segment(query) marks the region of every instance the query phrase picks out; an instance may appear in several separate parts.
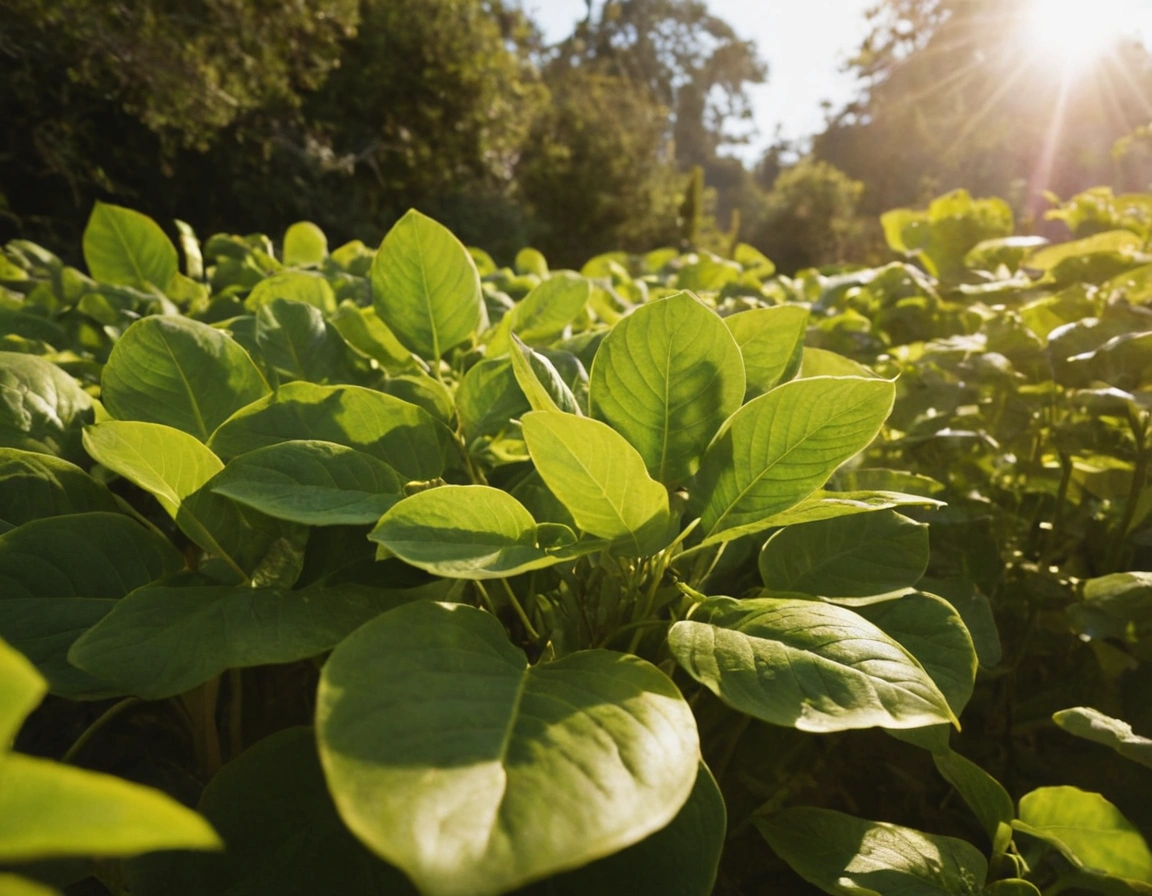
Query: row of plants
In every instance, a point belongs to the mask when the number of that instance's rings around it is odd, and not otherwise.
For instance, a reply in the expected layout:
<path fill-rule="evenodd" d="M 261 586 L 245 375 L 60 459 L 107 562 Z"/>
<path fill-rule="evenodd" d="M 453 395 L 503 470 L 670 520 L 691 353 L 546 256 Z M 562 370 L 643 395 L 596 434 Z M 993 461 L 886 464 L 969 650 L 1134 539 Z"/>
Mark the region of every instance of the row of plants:
<path fill-rule="evenodd" d="M 0 747 L 0 893 L 497 894 L 844 892 L 1015 896 L 1080 888 L 1109 894 L 1152 892 L 1152 781 L 1151 707 L 1152 577 L 1148 382 L 1152 380 L 1152 199 L 1098 190 L 1056 209 L 1074 238 L 1061 244 L 1016 235 L 1007 205 L 958 193 L 883 218 L 897 263 L 782 274 L 756 249 L 600 255 L 575 272 L 554 270 L 531 248 L 505 268 L 413 210 L 373 249 L 355 241 L 332 249 L 314 224 L 294 224 L 276 245 L 264 235 L 198 237 L 178 221 L 175 242 L 150 218 L 98 203 L 84 232 L 85 273 L 25 240 L 8 243 L 0 261 Z"/>

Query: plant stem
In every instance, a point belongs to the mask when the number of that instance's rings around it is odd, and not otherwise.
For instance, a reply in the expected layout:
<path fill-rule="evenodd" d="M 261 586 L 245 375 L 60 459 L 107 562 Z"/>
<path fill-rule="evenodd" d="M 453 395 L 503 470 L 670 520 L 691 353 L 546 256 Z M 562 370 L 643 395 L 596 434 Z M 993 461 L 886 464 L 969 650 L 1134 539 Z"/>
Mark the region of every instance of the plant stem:
<path fill-rule="evenodd" d="M 501 578 L 500 580 L 515 611 L 530 638 L 535 641 L 540 639 L 540 636 L 532 624 L 527 614 L 517 598 L 507 578 Z"/>
<path fill-rule="evenodd" d="M 192 733 L 197 766 L 202 778 L 212 778 L 222 765 L 222 759 L 215 713 L 220 684 L 220 675 L 218 675 L 180 696 L 188 711 L 192 724 Z"/>
<path fill-rule="evenodd" d="M 1149 452 L 1147 448 L 1144 421 L 1137 419 L 1136 415 L 1130 413 L 1130 424 L 1138 452 L 1131 483 L 1120 522 L 1110 550 L 1107 567 L 1108 571 L 1117 571 L 1129 532 L 1134 520 L 1136 511 L 1148 477 L 1149 461 Z"/>
<path fill-rule="evenodd" d="M 242 669 L 229 669 L 229 736 L 230 758 L 236 758 L 243 750 L 244 745 L 242 724 L 243 720 L 243 690 Z"/>
<path fill-rule="evenodd" d="M 61 758 L 61 762 L 68 763 L 73 762 L 98 732 L 127 709 L 141 701 L 135 697 L 128 697 L 111 706 L 87 727 Z"/>

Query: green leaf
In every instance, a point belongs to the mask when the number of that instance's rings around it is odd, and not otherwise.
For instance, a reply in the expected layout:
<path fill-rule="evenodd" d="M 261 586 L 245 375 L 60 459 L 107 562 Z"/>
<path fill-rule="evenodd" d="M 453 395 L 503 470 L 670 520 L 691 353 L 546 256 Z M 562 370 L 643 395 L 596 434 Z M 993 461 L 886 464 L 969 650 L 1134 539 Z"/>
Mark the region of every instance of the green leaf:
<path fill-rule="evenodd" d="M 1109 747 L 1122 756 L 1152 769 L 1152 740 L 1135 734 L 1129 724 L 1088 707 L 1076 707 L 1056 712 L 1052 719 L 1063 729 L 1073 735 Z"/>
<path fill-rule="evenodd" d="M 858 612 L 896 641 L 916 658 L 945 697 L 954 717 L 958 717 L 972 696 L 978 662 L 971 638 L 958 612 L 944 599 L 924 593 L 912 593 L 893 600 L 858 608 Z M 948 751 L 949 734 L 948 725 L 939 725 L 923 730 L 892 731 L 897 738 L 917 745 L 936 753 Z"/>
<path fill-rule="evenodd" d="M 826 376 L 843 377 L 847 376 L 856 377 L 873 378 L 877 376 L 874 371 L 857 362 L 831 351 L 806 346 L 802 351 L 801 366 L 796 377 L 805 379 Z"/>
<path fill-rule="evenodd" d="M 790 526 L 902 507 L 927 507 L 934 508 L 943 506 L 943 502 L 919 495 L 885 491 L 831 491 L 819 490 L 789 509 L 773 515 L 763 521 L 764 528 Z"/>
<path fill-rule="evenodd" d="M 328 255 L 327 239 L 321 228 L 311 222 L 303 221 L 292 224 L 286 231 L 283 240 L 283 261 L 286 266 L 301 266 L 320 265 Z"/>
<path fill-rule="evenodd" d="M 1032 883 L 1024 879 L 1014 878 L 995 881 L 987 885 L 982 892 L 983 896 L 1041 896 L 1041 891 Z"/>
<path fill-rule="evenodd" d="M 306 525 L 370 525 L 402 497 L 404 480 L 394 469 L 370 454 L 330 442 L 311 440 L 280 442 L 242 455 L 230 461 L 211 483 L 211 490 L 272 517 Z"/>
<path fill-rule="evenodd" d="M 513 335 L 513 344 L 510 350 L 511 364 L 516 381 L 534 411 L 553 411 L 581 415 L 578 403 L 572 392 L 548 358 L 532 350 Z"/>
<path fill-rule="evenodd" d="M 316 440 L 332 442 L 368 453 L 391 466 L 407 479 L 424 481 L 438 477 L 443 471 L 451 433 L 421 408 L 381 392 L 354 386 L 323 386 L 302 382 L 294 382 L 282 386 L 274 393 L 241 410 L 220 427 L 208 444 L 222 458 L 229 459 L 263 447 L 290 440 Z"/>
<path fill-rule="evenodd" d="M 519 386 L 511 361 L 506 359 L 485 359 L 472 366 L 461 380 L 455 396 L 456 407 L 461 427 L 469 443 L 484 437 L 496 437 L 507 432 L 512 419 L 519 418 L 532 408 Z"/>
<path fill-rule="evenodd" d="M 839 465 L 867 446 L 876 436 L 892 408 L 895 392 L 892 382 L 854 378 L 819 377 L 787 383 L 745 405 L 730 418 L 708 449 L 692 490 L 693 504 L 698 508 L 707 542 L 726 540 L 763 529 L 767 518 L 794 506 L 820 488 Z"/>
<path fill-rule="evenodd" d="M 327 790 L 317 754 L 314 733 L 310 728 L 295 727 L 273 734 L 248 749 L 217 773 L 204 791 L 197 810 L 216 828 L 227 850 L 210 854 L 175 852 L 145 856 L 132 861 L 127 868 L 131 892 L 137 896 L 207 896 L 212 893 L 233 896 L 314 896 L 323 892 L 348 896 L 407 896 L 416 892 L 400 873 L 374 856 L 351 835 L 340 819 Z"/>
<path fill-rule="evenodd" d="M 913 654 L 872 623 L 847 608 L 809 600 L 764 598 L 739 601 L 721 597 L 706 599 L 690 620 L 677 622 L 669 630 L 668 645 L 682 667 L 734 709 L 770 723 L 812 732 L 827 732 L 879 726 L 902 729 L 956 721 L 943 694 Z"/>
<path fill-rule="evenodd" d="M 86 673 L 72 665 L 67 658 L 68 652 L 77 638 L 108 614 L 117 602 L 115 598 L 13 598 L 0 601 L 0 635 L 35 664 L 36 668 L 47 681 L 52 694 L 74 700 L 92 700 L 123 696 L 123 691 Z"/>
<path fill-rule="evenodd" d="M 800 305 L 784 305 L 745 311 L 725 318 L 724 322 L 731 332 L 741 351 L 745 369 L 747 383 L 745 399 L 750 400 L 793 378 L 799 371 L 804 348 L 804 340 L 809 314 L 808 309 Z"/>
<path fill-rule="evenodd" d="M 760 553 L 759 566 L 762 579 L 768 588 L 778 591 L 797 592 L 828 597 L 862 597 L 881 594 L 914 585 L 923 575 L 929 559 L 928 527 L 890 510 L 882 510 L 870 514 L 863 519 L 841 517 L 784 528 L 770 538 Z"/>
<path fill-rule="evenodd" d="M 1055 847 L 1076 867 L 1092 873 L 1144 884 L 1152 883 L 1152 852 L 1139 832 L 1113 804 L 1100 795 L 1069 786 L 1037 788 L 1020 799 L 1018 820 L 1012 824 L 1018 830 L 1039 838 Z"/>
<path fill-rule="evenodd" d="M 496 356 L 510 350 L 509 336 L 514 334 L 529 345 L 548 345 L 561 336 L 566 326 L 583 311 L 591 296 L 592 284 L 584 277 L 566 273 L 550 277 L 531 290 L 504 318 L 488 346 L 490 356 Z"/>
<path fill-rule="evenodd" d="M 46 690 L 45 682 L 24 656 L 0 640 L 0 757 L 10 746 L 24 720 L 42 700 Z"/>
<path fill-rule="evenodd" d="M 987 873 L 987 863 L 979 851 L 966 841 L 922 832 L 888 823 L 868 821 L 830 810 L 800 806 L 754 820 L 754 824 L 775 851 L 804 879 L 833 896 L 883 896 L 898 893 L 902 896 L 977 896 Z"/>
<path fill-rule="evenodd" d="M 118 508 L 112 493 L 77 466 L 49 455 L 9 448 L 0 448 L 0 531 L 40 518 L 91 511 L 115 512 Z"/>
<path fill-rule="evenodd" d="M 162 792 L 107 775 L 20 754 L 7 754 L 0 762 L 0 862 L 27 861 L 61 856 L 84 855 L 123 857 L 160 849 L 189 849 L 212 850 L 222 847 L 219 839 L 206 821 Z"/>
<path fill-rule="evenodd" d="M 0 873 L 0 896 L 62 896 L 58 891 L 39 882 L 12 874 Z"/>
<path fill-rule="evenodd" d="M 156 315 L 134 323 L 117 342 L 102 373 L 102 400 L 113 418 L 163 424 L 187 432 L 205 443 L 217 427 L 237 411 L 270 392 L 267 384 L 246 351 L 223 331 L 189 319 Z"/>
<path fill-rule="evenodd" d="M 414 210 L 409 210 L 386 235 L 373 262 L 371 274 L 374 305 L 380 317 L 408 349 L 435 363 L 448 350 L 472 336 L 480 329 L 486 317 L 478 272 L 465 247 L 442 225 Z"/>
<path fill-rule="evenodd" d="M 399 502 L 381 518 L 368 538 L 381 544 L 399 559 L 436 575 L 453 578 L 484 579 L 505 577 L 555 564 L 559 559 L 546 553 L 539 543 L 536 523 L 525 507 L 507 492 L 481 485 L 449 485 L 417 493 Z"/>
<path fill-rule="evenodd" d="M 514 261 L 514 266 L 518 274 L 535 274 L 542 277 L 547 276 L 549 271 L 545 256 L 539 251 L 533 248 L 527 247 L 520 250 L 517 254 Z"/>
<path fill-rule="evenodd" d="M 710 770 L 701 762 L 693 792 L 673 821 L 666 827 L 633 846 L 576 870 L 549 879 L 523 892 L 520 896 L 703 896 L 712 894 L 726 834 L 726 812 L 723 798 Z"/>
<path fill-rule="evenodd" d="M 666 542 L 671 521 L 667 490 L 648 476 L 643 458 L 620 434 L 601 422 L 571 415 L 534 411 L 522 417 L 524 436 L 537 471 L 548 487 L 571 513 L 580 529 L 593 535 L 614 541 L 635 557 L 657 552 Z"/>
<path fill-rule="evenodd" d="M 248 312 L 255 312 L 265 305 L 278 299 L 298 302 L 317 309 L 324 314 L 335 313 L 337 309 L 335 297 L 331 286 L 325 278 L 319 274 L 296 271 L 285 271 L 259 281 L 245 299 L 244 306 Z"/>
<path fill-rule="evenodd" d="M 127 516 L 115 513 L 96 512 L 52 517 L 27 523 L 0 536 L 0 599 L 68 597 L 118 598 L 143 585 L 183 568 L 183 557 L 167 541 Z"/>
<path fill-rule="evenodd" d="M 96 201 L 83 234 L 83 254 L 92 279 L 105 283 L 145 289 L 151 286 L 163 291 L 178 271 L 178 255 L 175 247 L 159 226 L 149 217 L 133 210 Z"/>
<path fill-rule="evenodd" d="M 423 595 L 420 589 L 393 589 L 348 585 L 291 590 L 176 583 L 149 585 L 120 600 L 109 614 L 75 642 L 68 658 L 77 667 L 142 699 L 157 700 L 183 693 L 228 669 L 293 662 L 322 654 L 372 617 Z"/>
<path fill-rule="evenodd" d="M 592 414 L 612 426 L 638 450 L 653 478 L 668 484 L 682 483 L 695 472 L 706 447 L 727 418 L 740 407 L 746 386 L 739 346 L 721 319 L 693 296 L 683 293 L 647 304 L 613 327 L 599 349 L 591 370 L 590 399 Z"/>
<path fill-rule="evenodd" d="M 360 308 L 346 300 L 328 319 L 348 344 L 367 357 L 375 359 L 385 369 L 392 372 L 413 369 L 415 365 L 414 356 L 396 338 L 372 308 Z"/>
<path fill-rule="evenodd" d="M 1002 785 L 976 764 L 954 752 L 949 751 L 932 755 L 938 771 L 957 791 L 979 820 L 990 840 L 997 841 L 1003 827 L 1011 825 L 1015 815 L 1012 799 Z"/>
<path fill-rule="evenodd" d="M 348 360 L 346 343 L 337 329 L 325 321 L 323 313 L 317 308 L 297 301 L 274 299 L 261 305 L 256 314 L 255 338 L 261 354 L 269 366 L 285 379 L 295 379 L 324 384 L 349 382 L 356 378 Z"/>
<path fill-rule="evenodd" d="M 318 739 L 329 788 L 346 825 L 377 854 L 406 872 L 426 896 L 490 896 L 610 854 L 638 842 L 669 824 L 689 797 L 697 776 L 699 744 L 691 711 L 669 678 L 638 657 L 599 650 L 583 651 L 533 667 L 508 640 L 501 623 L 471 606 L 419 603 L 390 612 L 355 632 L 334 651 L 322 673 L 317 709 Z"/>
<path fill-rule="evenodd" d="M 60 456 L 69 460 L 79 460 L 83 458 L 80 442 L 81 427 L 94 419 L 93 401 L 67 373 L 42 358 L 27 354 L 0 351 L 0 446 Z"/>
<path fill-rule="evenodd" d="M 84 445 L 89 454 L 101 464 L 153 495 L 186 535 L 205 550 L 223 557 L 227 555 L 216 539 L 215 529 L 227 512 L 219 505 L 223 498 L 212 501 L 210 495 L 198 501 L 193 499 L 211 478 L 223 468 L 221 461 L 203 444 L 185 432 L 161 424 L 126 421 L 109 421 L 85 429 Z"/>

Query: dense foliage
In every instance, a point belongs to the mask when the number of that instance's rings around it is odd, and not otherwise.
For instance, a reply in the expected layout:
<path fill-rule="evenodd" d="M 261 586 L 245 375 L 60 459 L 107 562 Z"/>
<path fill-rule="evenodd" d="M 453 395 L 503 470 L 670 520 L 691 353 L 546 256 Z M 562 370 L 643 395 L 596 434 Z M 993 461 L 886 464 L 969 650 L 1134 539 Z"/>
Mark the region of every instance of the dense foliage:
<path fill-rule="evenodd" d="M 294 223 L 280 239 L 180 231 L 179 249 L 153 220 L 122 207 L 97 203 L 84 231 L 85 273 L 27 240 L 7 243 L 0 271 L 0 742 L 0 817 L 0 890 L 16 893 L 247 894 L 752 893 L 773 891 L 1017 896 L 1070 889 L 1139 894 L 1152 888 L 1152 741 L 1131 730 L 1151 731 L 1152 511 L 1149 387 L 1152 383 L 1152 198 L 1094 191 L 1056 210 L 1075 238 L 1058 244 L 1016 235 L 1008 206 L 958 193 L 884 215 L 883 232 L 903 260 L 872 268 L 809 269 L 787 278 L 754 248 L 597 255 L 577 271 L 555 270 L 532 248 L 503 269 L 419 211 L 402 216 L 375 251 L 358 241 L 332 248 L 314 223 Z"/>

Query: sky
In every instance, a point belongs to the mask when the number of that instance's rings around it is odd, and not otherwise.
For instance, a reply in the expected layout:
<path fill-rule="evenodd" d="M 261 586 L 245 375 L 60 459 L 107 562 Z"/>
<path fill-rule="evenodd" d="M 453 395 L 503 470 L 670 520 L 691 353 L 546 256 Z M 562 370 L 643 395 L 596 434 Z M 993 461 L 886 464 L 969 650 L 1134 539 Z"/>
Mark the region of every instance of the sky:
<path fill-rule="evenodd" d="M 778 127 L 786 140 L 802 140 L 823 129 L 822 101 L 826 99 L 838 107 L 852 98 L 855 88 L 852 77 L 839 71 L 843 60 L 857 48 L 867 32 L 864 13 L 876 0 L 707 0 L 712 11 L 733 26 L 742 38 L 754 40 L 769 69 L 767 84 L 750 87 L 757 134 L 748 145 L 734 148 L 734 154 L 754 163 L 773 140 Z M 585 0 L 524 0 L 524 6 L 533 16 L 550 42 L 565 38 L 585 12 Z"/>

